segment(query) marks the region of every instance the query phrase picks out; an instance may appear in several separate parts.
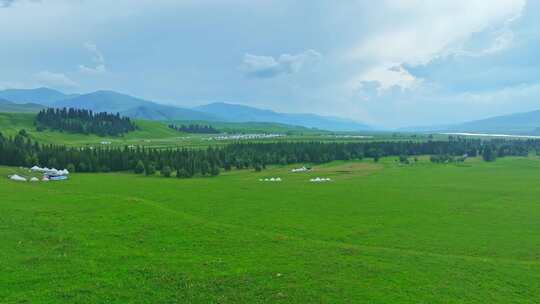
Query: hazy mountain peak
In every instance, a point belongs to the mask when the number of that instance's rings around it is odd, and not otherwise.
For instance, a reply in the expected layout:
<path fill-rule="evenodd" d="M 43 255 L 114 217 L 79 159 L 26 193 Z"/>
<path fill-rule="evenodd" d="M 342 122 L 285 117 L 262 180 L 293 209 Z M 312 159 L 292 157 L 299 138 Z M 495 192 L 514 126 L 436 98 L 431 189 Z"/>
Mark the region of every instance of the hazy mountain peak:
<path fill-rule="evenodd" d="M 120 113 L 134 118 L 154 120 L 197 120 L 233 122 L 269 122 L 335 131 L 356 131 L 369 129 L 367 125 L 350 120 L 334 117 L 329 117 L 312 114 L 299 114 L 281 113 L 266 109 L 260 109 L 252 106 L 223 102 L 215 102 L 190 109 L 156 103 L 126 94 L 110 90 L 100 90 L 85 94 L 67 95 L 61 92 L 46 88 L 38 88 L 30 90 L 12 90 L 0 91 L 0 98 L 21 103 L 36 103 L 53 107 L 64 107 L 83 108 L 99 112 Z"/>
<path fill-rule="evenodd" d="M 7 89 L 0 92 L 0 98 L 5 99 L 11 101 L 15 103 L 35 103 L 45 105 L 50 105 L 54 103 L 67 97 L 68 95 L 56 90 L 44 87 L 40 87 L 33 89 Z"/>

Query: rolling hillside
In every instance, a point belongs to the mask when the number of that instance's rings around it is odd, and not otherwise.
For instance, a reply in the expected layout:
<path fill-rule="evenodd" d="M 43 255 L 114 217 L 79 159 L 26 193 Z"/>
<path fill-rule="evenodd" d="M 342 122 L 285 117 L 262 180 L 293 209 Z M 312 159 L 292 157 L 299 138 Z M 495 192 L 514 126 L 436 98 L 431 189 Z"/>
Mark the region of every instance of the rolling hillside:
<path fill-rule="evenodd" d="M 127 133 L 120 137 L 100 137 L 96 135 L 87 135 L 46 130 L 47 131 L 37 132 L 34 126 L 34 114 L 24 113 L 0 113 L 0 132 L 6 136 L 14 135 L 22 129 L 26 130 L 30 137 L 42 143 L 47 143 L 62 144 L 71 146 L 75 146 L 99 144 L 103 141 L 109 141 L 114 145 L 143 144 L 147 145 L 153 141 L 173 140 L 183 134 L 168 128 L 163 122 L 139 120 L 135 121 L 140 130 Z"/>
<path fill-rule="evenodd" d="M 210 144 L 215 145 L 225 144 L 227 142 L 211 142 L 206 139 L 207 135 L 188 134 L 176 131 L 168 127 L 166 123 L 199 123 L 203 124 L 208 123 L 203 121 L 167 121 L 135 120 L 138 130 L 123 135 L 119 137 L 102 137 L 95 135 L 87 135 L 47 130 L 40 132 L 36 131 L 34 124 L 34 118 L 35 114 L 29 113 L 0 113 L 0 132 L 6 136 L 12 136 L 18 133 L 22 129 L 26 130 L 31 138 L 41 143 L 50 144 L 59 144 L 71 146 L 76 146 L 101 145 L 102 142 L 110 142 L 111 145 L 119 146 L 132 145 L 137 145 L 157 147 L 176 147 L 178 146 L 205 147 Z M 240 123 L 212 122 L 211 124 L 223 132 L 236 133 L 264 133 L 269 132 L 294 135 L 314 135 L 324 133 L 323 131 L 285 125 L 274 123 Z"/>
<path fill-rule="evenodd" d="M 177 120 L 169 122 L 177 125 L 188 124 L 194 124 L 209 125 L 217 129 L 221 132 L 228 133 L 278 133 L 301 134 L 319 134 L 330 133 L 328 131 L 310 128 L 270 122 L 235 122 L 213 121 L 192 121 Z"/>

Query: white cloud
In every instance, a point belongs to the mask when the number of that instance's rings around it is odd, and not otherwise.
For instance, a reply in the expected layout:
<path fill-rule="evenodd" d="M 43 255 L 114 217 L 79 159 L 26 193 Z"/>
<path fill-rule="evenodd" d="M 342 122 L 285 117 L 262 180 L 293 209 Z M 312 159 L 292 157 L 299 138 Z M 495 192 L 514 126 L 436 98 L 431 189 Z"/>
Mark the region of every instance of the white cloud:
<path fill-rule="evenodd" d="M 364 86 L 364 83 L 369 83 L 374 82 L 378 83 L 377 91 L 380 93 L 385 90 L 395 87 L 402 89 L 413 89 L 419 86 L 422 82 L 422 80 L 416 78 L 407 71 L 403 66 L 390 63 L 380 64 L 367 70 L 349 82 L 348 87 L 353 90 L 360 89 Z"/>
<path fill-rule="evenodd" d="M 86 75 L 93 75 L 102 74 L 107 71 L 105 63 L 105 59 L 103 55 L 100 51 L 95 44 L 88 42 L 83 45 L 91 54 L 93 63 L 95 64 L 95 67 L 90 67 L 83 65 L 79 65 L 79 71 Z"/>
<path fill-rule="evenodd" d="M 295 55 L 283 54 L 276 58 L 269 56 L 261 56 L 249 54 L 245 54 L 241 68 L 247 76 L 258 78 L 270 78 L 278 76 L 282 74 L 290 74 L 298 72 L 307 65 L 313 64 L 319 61 L 322 57 L 322 55 L 316 51 L 312 50 L 309 50 Z"/>
<path fill-rule="evenodd" d="M 78 87 L 79 85 L 78 83 L 72 80 L 63 73 L 56 73 L 48 71 L 42 71 L 33 75 L 32 79 L 40 85 L 44 86 L 48 86 L 58 88 L 69 88 Z"/>
<path fill-rule="evenodd" d="M 379 14 L 385 18 L 379 28 L 375 30 L 350 51 L 348 55 L 349 59 L 369 62 L 372 66 L 355 78 L 359 81 L 379 81 L 383 88 L 398 86 L 405 88 L 410 88 L 419 82 L 404 70 L 392 71 L 391 67 L 407 65 L 413 66 L 426 64 L 439 57 L 451 55 L 473 55 L 478 56 L 490 54 L 506 49 L 512 44 L 513 34 L 509 27 L 509 23 L 520 16 L 525 5 L 525 0 L 496 0 L 490 1 L 476 0 L 434 1 L 410 0 L 386 0 L 383 5 L 384 14 Z M 492 39 L 488 40 L 484 46 L 480 46 L 474 51 L 466 49 L 467 43 L 474 35 L 483 32 L 491 33 Z"/>
<path fill-rule="evenodd" d="M 95 75 L 102 74 L 106 72 L 106 67 L 103 65 L 99 65 L 93 68 L 92 67 L 88 67 L 84 65 L 80 65 L 79 68 L 79 72 L 86 75 Z"/>

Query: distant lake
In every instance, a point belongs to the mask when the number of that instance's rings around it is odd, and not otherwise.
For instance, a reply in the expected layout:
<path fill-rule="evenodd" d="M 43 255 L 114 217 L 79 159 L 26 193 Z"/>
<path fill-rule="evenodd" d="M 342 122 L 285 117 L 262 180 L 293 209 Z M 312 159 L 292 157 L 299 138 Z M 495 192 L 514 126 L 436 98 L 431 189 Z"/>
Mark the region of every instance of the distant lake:
<path fill-rule="evenodd" d="M 447 135 L 451 135 L 470 136 L 493 137 L 500 137 L 519 138 L 527 138 L 536 139 L 540 138 L 540 136 L 528 135 L 519 135 L 499 134 L 495 134 L 475 133 L 470 133 L 450 132 L 448 133 L 441 133 L 439 134 Z"/>

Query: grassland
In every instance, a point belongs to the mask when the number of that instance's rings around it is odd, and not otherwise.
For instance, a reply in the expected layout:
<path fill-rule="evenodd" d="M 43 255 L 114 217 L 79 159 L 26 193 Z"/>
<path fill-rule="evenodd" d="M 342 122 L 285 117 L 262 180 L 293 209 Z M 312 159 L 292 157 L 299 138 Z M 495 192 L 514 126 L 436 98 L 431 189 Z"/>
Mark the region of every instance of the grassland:
<path fill-rule="evenodd" d="M 88 146 L 101 146 L 103 141 L 112 146 L 143 146 L 159 148 L 178 147 L 190 147 L 194 148 L 225 145 L 237 140 L 213 140 L 214 135 L 189 134 L 178 132 L 167 127 L 168 122 L 137 120 L 138 130 L 119 137 L 101 137 L 94 135 L 86 135 L 47 130 L 42 132 L 37 132 L 33 123 L 35 114 L 19 113 L 0 113 L 0 132 L 5 135 L 14 135 L 22 129 L 26 130 L 31 138 L 41 143 L 50 144 L 58 144 L 75 147 Z M 323 131 L 272 123 L 239 123 L 213 122 L 212 125 L 223 131 L 231 133 L 277 133 L 286 135 L 280 138 L 262 139 L 257 141 L 302 141 L 343 142 L 372 141 L 427 140 L 427 135 L 422 135 L 402 133 L 400 134 L 388 132 L 372 132 L 362 133 L 362 137 L 349 137 L 350 135 L 357 136 L 359 133 L 349 133 L 341 132 L 336 134 Z M 445 140 L 448 136 L 438 135 L 437 139 Z M 176 121 L 177 125 L 183 123 Z"/>
<path fill-rule="evenodd" d="M 495 164 L 471 160 L 461 165 L 434 165 L 423 159 L 416 165 L 399 166 L 390 158 L 377 165 L 369 161 L 325 164 L 306 174 L 288 173 L 290 167 L 275 167 L 263 172 L 233 171 L 217 177 L 184 180 L 137 176 L 129 173 L 107 174 L 74 174 L 69 182 L 19 183 L 0 178 L 0 303 L 538 303 L 540 291 L 540 235 L 537 230 L 540 216 L 539 158 L 501 158 Z M 333 178 L 331 183 L 313 184 L 307 180 L 316 176 Z M 282 176 L 282 183 L 258 182 L 261 177 Z M 0 168 L 1 177 L 18 169 Z"/>

